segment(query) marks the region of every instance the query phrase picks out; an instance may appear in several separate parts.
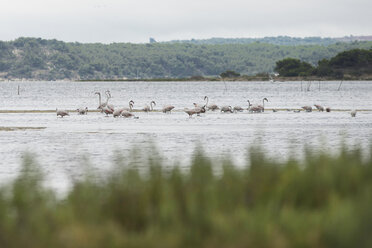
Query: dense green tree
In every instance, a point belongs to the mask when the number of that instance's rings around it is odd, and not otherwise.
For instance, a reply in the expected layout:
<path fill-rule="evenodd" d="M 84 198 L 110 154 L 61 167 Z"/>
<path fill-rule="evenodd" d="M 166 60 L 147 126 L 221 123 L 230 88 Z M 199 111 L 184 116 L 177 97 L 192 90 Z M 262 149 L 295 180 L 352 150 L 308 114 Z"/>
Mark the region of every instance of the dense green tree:
<path fill-rule="evenodd" d="M 334 67 L 365 67 L 372 66 L 372 50 L 352 49 L 354 50 L 346 51 L 342 52 L 338 54 L 329 61 L 330 65 Z"/>
<path fill-rule="evenodd" d="M 330 65 L 329 64 L 329 60 L 325 59 L 318 61 L 318 65 L 317 67 L 314 71 L 314 75 L 315 73 L 318 76 L 322 76 L 320 77 L 332 75 L 333 71 Z"/>
<path fill-rule="evenodd" d="M 291 77 L 292 76 L 307 76 L 311 75 L 314 69 L 314 68 L 311 64 L 298 60 L 300 59 L 287 58 L 276 62 L 276 64 L 275 71 L 279 73 L 280 74 L 278 75 Z"/>
<path fill-rule="evenodd" d="M 345 51 L 338 54 L 330 59 L 323 59 L 318 62 L 318 67 L 310 69 L 311 65 L 297 59 L 289 58 L 283 60 L 277 61 L 275 70 L 279 72 L 281 76 L 307 76 L 311 74 L 322 77 L 343 78 L 345 74 L 355 76 L 360 76 L 364 74 L 371 75 L 372 73 L 372 49 L 368 50 L 358 49 L 354 49 L 349 51 Z"/>

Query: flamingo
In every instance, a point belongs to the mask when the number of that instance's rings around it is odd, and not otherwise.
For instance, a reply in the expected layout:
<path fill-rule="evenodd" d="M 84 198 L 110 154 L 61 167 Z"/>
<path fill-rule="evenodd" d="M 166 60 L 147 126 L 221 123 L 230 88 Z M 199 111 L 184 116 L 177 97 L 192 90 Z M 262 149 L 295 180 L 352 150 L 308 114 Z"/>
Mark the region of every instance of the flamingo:
<path fill-rule="evenodd" d="M 101 109 L 101 112 L 104 112 L 102 111 L 103 107 L 107 107 L 106 106 L 112 110 L 114 110 L 114 105 L 110 104 L 108 106 L 108 102 L 111 97 L 110 91 L 108 89 L 105 93 L 107 98 L 105 103 L 102 103 L 101 100 L 101 93 L 99 92 L 95 92 L 95 94 L 97 94 L 99 98 L 99 107 L 98 105 L 97 109 Z"/>
<path fill-rule="evenodd" d="M 134 104 L 134 101 L 132 100 L 131 99 L 128 103 L 129 108 L 127 107 L 122 108 L 122 110 L 124 110 L 132 112 Z"/>
<path fill-rule="evenodd" d="M 122 110 L 121 116 L 122 116 L 126 118 L 128 118 L 132 117 L 136 119 L 140 118 L 138 117 L 137 117 L 132 113 L 126 110 L 124 110 L 123 112 Z"/>
<path fill-rule="evenodd" d="M 191 109 L 185 108 L 184 111 L 186 113 L 190 116 L 188 117 L 192 117 L 192 115 L 197 114 L 195 110 L 196 109 Z"/>
<path fill-rule="evenodd" d="M 228 112 L 233 113 L 232 108 L 231 106 L 224 106 L 222 107 L 221 108 L 221 112 L 225 112 L 224 113 Z"/>
<path fill-rule="evenodd" d="M 249 110 L 249 112 L 259 113 L 262 112 L 262 106 L 252 106 Z"/>
<path fill-rule="evenodd" d="M 98 105 L 97 109 L 101 109 L 106 106 L 106 103 L 102 103 L 101 100 L 101 93 L 99 92 L 95 92 L 95 94 L 97 94 L 99 98 L 99 107 Z"/>
<path fill-rule="evenodd" d="M 207 106 L 208 110 L 210 110 L 214 111 L 219 109 L 219 107 L 215 104 L 211 104 Z"/>
<path fill-rule="evenodd" d="M 167 105 L 163 107 L 162 111 L 163 113 L 167 113 L 167 112 L 171 113 L 172 109 L 176 108 L 175 107 L 171 105 Z"/>
<path fill-rule="evenodd" d="M 320 105 L 316 104 L 313 105 L 318 109 L 319 113 L 320 111 L 323 112 L 324 111 L 324 107 Z"/>
<path fill-rule="evenodd" d="M 249 100 L 247 100 L 248 104 L 248 107 L 247 109 L 249 112 L 252 105 Z"/>
<path fill-rule="evenodd" d="M 200 108 L 204 106 L 204 107 L 208 105 L 208 103 L 209 99 L 207 95 L 206 97 L 205 95 L 204 100 L 206 100 L 206 102 L 207 103 L 203 104 L 198 103 L 200 104 L 194 103 L 192 104 L 196 107 L 200 107 Z"/>
<path fill-rule="evenodd" d="M 267 101 L 268 103 L 268 99 L 267 98 L 263 98 L 262 102 L 263 100 L 263 105 L 258 105 L 258 107 L 262 110 L 259 112 L 264 112 L 264 102 Z"/>
<path fill-rule="evenodd" d="M 114 110 L 110 108 L 107 106 L 106 106 L 102 108 L 102 112 L 106 114 L 107 117 L 108 115 L 109 114 L 113 114 Z"/>
<path fill-rule="evenodd" d="M 111 98 L 111 94 L 109 90 L 106 90 L 105 95 L 106 93 L 107 100 L 106 101 L 106 105 L 110 110 L 114 111 L 114 105 L 110 104 L 108 104 L 109 99 Z"/>
<path fill-rule="evenodd" d="M 134 101 L 132 100 L 130 100 L 128 104 L 129 105 L 129 109 L 128 107 L 121 108 L 114 111 L 113 112 L 113 117 L 118 117 L 123 113 L 121 112 L 126 111 L 131 112 L 132 110 L 133 104 L 134 106 Z"/>
<path fill-rule="evenodd" d="M 88 111 L 88 107 L 84 108 L 86 109 L 82 108 L 78 108 L 77 111 L 79 115 L 86 115 Z"/>
<path fill-rule="evenodd" d="M 69 116 L 69 113 L 65 110 L 60 110 L 56 109 L 56 113 L 57 117 L 60 116 L 61 116 L 62 119 L 64 116 Z"/>
<path fill-rule="evenodd" d="M 115 117 L 119 117 L 124 110 L 125 109 L 118 109 L 113 112 L 113 114 L 114 119 Z"/>
<path fill-rule="evenodd" d="M 303 106 L 302 109 L 303 109 L 307 112 L 312 112 L 312 107 L 310 106 Z"/>
<path fill-rule="evenodd" d="M 242 112 L 244 109 L 242 107 L 238 106 L 234 106 L 233 111 L 234 112 Z"/>
<path fill-rule="evenodd" d="M 156 105 L 155 101 L 151 101 L 150 106 L 146 104 L 144 108 L 142 110 L 145 112 L 153 111 L 153 105 L 156 106 Z"/>
<path fill-rule="evenodd" d="M 205 113 L 206 111 L 206 110 L 205 106 L 201 106 L 203 107 L 195 107 L 194 110 L 197 115 L 200 116 L 200 113 Z"/>

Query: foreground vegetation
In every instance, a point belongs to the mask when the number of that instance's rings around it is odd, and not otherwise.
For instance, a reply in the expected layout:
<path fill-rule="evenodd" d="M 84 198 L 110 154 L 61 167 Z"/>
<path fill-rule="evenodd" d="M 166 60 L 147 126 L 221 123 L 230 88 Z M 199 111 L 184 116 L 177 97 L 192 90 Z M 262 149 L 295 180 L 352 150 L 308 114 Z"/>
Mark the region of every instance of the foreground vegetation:
<path fill-rule="evenodd" d="M 250 154 L 249 166 L 242 168 L 235 167 L 229 160 L 217 163 L 197 153 L 188 169 L 176 167 L 165 168 L 159 158 L 151 157 L 144 163 L 117 156 L 113 172 L 106 176 L 89 175 L 86 179 L 74 182 L 72 189 L 63 199 L 57 198 L 55 193 L 42 187 L 42 176 L 37 166 L 30 156 L 26 156 L 20 175 L 13 183 L 0 190 L 0 247 L 165 247 L 372 247 L 372 158 L 363 161 L 359 150 L 348 152 L 344 150 L 337 156 L 330 156 L 326 154 L 308 154 L 303 163 L 293 160 L 283 163 L 268 160 L 259 150 L 253 149 Z"/>
<path fill-rule="evenodd" d="M 46 40 L 38 38 L 20 38 L 13 41 L 5 42 L 0 42 L 0 79 L 22 79 L 49 80 L 66 79 L 71 80 L 112 79 L 185 78 L 195 76 L 201 76 L 205 77 L 216 76 L 225 71 L 230 70 L 235 71 L 242 75 L 253 75 L 264 72 L 268 73 L 273 72 L 276 61 L 289 57 L 302 60 L 315 66 L 321 59 L 328 59 L 343 51 L 357 48 L 368 49 L 372 48 L 372 42 L 363 42 L 337 43 L 326 46 L 320 45 L 308 45 L 288 46 L 263 43 L 239 44 L 205 44 L 171 43 L 132 44 L 126 43 L 100 44 L 92 44 L 70 43 L 54 40 Z"/>

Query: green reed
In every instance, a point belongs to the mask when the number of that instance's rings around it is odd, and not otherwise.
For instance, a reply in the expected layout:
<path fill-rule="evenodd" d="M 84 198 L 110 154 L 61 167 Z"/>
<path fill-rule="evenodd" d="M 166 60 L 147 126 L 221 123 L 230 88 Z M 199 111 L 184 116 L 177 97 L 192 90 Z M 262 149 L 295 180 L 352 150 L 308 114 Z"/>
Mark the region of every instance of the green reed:
<path fill-rule="evenodd" d="M 307 154 L 302 162 L 292 159 L 284 163 L 271 160 L 258 149 L 251 151 L 245 167 L 235 167 L 229 159 L 222 161 L 214 161 L 204 156 L 202 152 L 196 152 L 191 164 L 186 169 L 178 166 L 165 167 L 160 157 L 155 155 L 137 162 L 132 158 L 117 156 L 113 161 L 115 166 L 111 173 L 99 176 L 88 172 L 85 179 L 74 181 L 72 188 L 63 199 L 58 198 L 56 193 L 42 186 L 43 182 L 42 174 L 34 160 L 29 156 L 25 157 L 21 172 L 15 181 L 3 187 L 0 192 L 0 247 L 157 247 L 161 248 L 174 247 L 340 247 L 372 247 L 372 158 L 362 159 L 360 150 L 348 151 L 344 149 L 336 156 L 321 154 Z"/>

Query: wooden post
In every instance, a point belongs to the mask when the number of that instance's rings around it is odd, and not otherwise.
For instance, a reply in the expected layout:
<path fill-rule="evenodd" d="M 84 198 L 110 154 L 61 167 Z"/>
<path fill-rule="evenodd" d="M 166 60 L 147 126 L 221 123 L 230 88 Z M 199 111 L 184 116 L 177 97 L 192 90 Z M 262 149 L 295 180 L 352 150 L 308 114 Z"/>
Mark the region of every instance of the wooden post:
<path fill-rule="evenodd" d="M 339 87 L 338 86 L 338 91 L 339 91 L 342 85 L 343 81 L 341 81 Z"/>
<path fill-rule="evenodd" d="M 18 95 L 20 95 L 20 86 L 18 84 Z"/>

